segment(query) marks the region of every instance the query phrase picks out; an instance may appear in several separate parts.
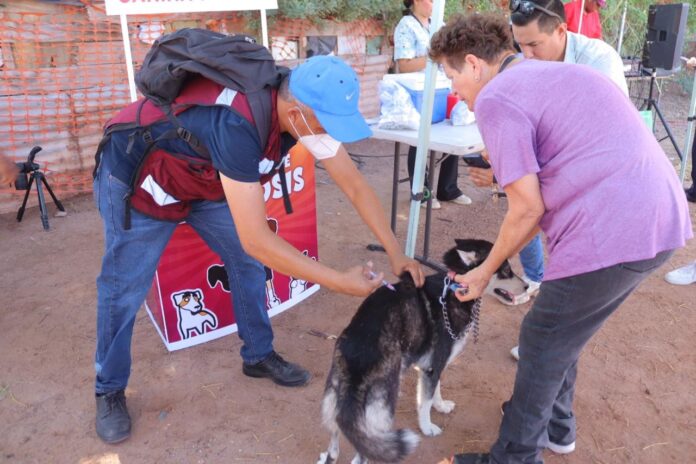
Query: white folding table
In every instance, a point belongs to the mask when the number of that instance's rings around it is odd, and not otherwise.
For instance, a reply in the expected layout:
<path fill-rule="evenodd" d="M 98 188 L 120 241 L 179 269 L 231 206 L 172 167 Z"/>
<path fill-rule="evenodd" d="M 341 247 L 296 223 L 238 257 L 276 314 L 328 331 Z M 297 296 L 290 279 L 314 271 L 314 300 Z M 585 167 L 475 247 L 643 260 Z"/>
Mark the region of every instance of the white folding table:
<path fill-rule="evenodd" d="M 485 147 L 476 123 L 464 126 L 452 126 L 450 120 L 446 120 L 431 126 L 430 141 L 428 146 L 429 154 L 429 166 L 428 181 L 432 191 L 436 191 L 434 180 L 436 153 L 441 153 L 445 156 L 451 155 L 460 156 L 480 152 Z M 400 145 L 404 143 L 410 146 L 416 146 L 418 142 L 418 130 L 393 130 L 379 129 L 373 125 L 372 130 L 374 139 L 391 141 L 395 142 L 392 192 L 391 225 L 392 232 L 396 232 L 396 216 L 397 210 L 400 161 Z M 441 265 L 428 261 L 432 209 L 431 204 L 432 194 L 427 203 L 423 251 L 422 256 L 415 256 L 419 261 L 435 269 L 442 269 Z M 368 249 L 375 250 L 384 249 L 375 245 L 369 245 Z"/>

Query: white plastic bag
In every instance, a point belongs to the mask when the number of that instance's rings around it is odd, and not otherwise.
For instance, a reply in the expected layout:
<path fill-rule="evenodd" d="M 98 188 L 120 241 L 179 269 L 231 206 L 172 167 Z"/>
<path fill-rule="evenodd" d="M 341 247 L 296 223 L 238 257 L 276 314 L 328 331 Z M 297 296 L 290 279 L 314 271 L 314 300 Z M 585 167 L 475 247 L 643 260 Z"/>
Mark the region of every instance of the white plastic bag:
<path fill-rule="evenodd" d="M 453 126 L 459 126 L 468 125 L 474 123 L 476 119 L 474 113 L 468 109 L 466 102 L 462 101 L 458 101 L 452 109 L 450 116 L 451 122 Z"/>
<path fill-rule="evenodd" d="M 377 127 L 380 129 L 397 130 L 418 130 L 420 123 L 420 115 L 414 106 L 410 95 L 407 90 L 398 83 L 390 80 L 384 80 L 379 83 L 380 107 L 381 116 Z"/>

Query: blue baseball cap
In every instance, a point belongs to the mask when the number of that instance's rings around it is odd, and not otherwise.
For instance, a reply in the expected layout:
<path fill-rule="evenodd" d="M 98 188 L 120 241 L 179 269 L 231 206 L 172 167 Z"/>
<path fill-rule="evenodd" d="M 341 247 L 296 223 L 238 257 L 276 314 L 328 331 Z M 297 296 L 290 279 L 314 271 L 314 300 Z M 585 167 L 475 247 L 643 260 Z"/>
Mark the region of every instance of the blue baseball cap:
<path fill-rule="evenodd" d="M 330 136 L 341 142 L 354 142 L 371 136 L 372 132 L 358 109 L 359 95 L 359 82 L 356 74 L 353 69 L 342 60 L 334 56 L 313 56 L 295 68 L 291 73 L 289 87 L 292 94 L 297 100 L 312 109 L 322 126 Z"/>

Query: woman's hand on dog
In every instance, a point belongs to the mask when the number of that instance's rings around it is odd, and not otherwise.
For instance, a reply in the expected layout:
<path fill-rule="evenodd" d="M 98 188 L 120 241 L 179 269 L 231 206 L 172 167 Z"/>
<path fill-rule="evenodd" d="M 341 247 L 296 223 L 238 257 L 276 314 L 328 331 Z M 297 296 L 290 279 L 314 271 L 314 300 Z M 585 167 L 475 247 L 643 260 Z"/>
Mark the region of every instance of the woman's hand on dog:
<path fill-rule="evenodd" d="M 478 267 L 465 274 L 458 274 L 450 275 L 450 278 L 455 282 L 461 285 L 464 289 L 455 291 L 455 297 L 462 302 L 473 300 L 482 296 L 492 276 L 479 267 Z"/>
<path fill-rule="evenodd" d="M 399 276 L 405 272 L 409 273 L 417 287 L 422 287 L 425 280 L 425 276 L 421 265 L 414 259 L 410 258 L 403 254 L 391 260 L 391 265 L 393 273 L 397 276 Z"/>

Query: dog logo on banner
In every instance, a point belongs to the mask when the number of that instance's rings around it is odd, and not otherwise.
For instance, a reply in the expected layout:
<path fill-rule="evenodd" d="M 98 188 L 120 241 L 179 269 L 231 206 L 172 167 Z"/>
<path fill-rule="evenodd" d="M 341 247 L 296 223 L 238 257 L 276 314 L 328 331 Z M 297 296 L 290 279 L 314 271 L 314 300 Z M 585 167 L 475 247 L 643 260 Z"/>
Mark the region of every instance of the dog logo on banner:
<path fill-rule="evenodd" d="M 291 275 L 289 285 L 289 295 L 290 299 L 294 298 L 298 296 L 306 290 L 308 286 L 308 281 L 292 276 Z M 304 250 L 303 253 L 306 256 L 308 256 L 308 250 Z M 316 257 L 313 256 L 310 258 L 316 261 Z"/>
<path fill-rule="evenodd" d="M 207 280 L 210 287 L 212 289 L 216 287 L 219 284 L 224 292 L 230 293 L 230 291 L 228 275 L 223 265 L 218 264 L 214 264 L 208 268 L 207 273 Z"/>
<path fill-rule="evenodd" d="M 281 300 L 277 295 L 274 285 L 274 273 L 272 269 L 264 265 L 266 276 L 265 283 L 265 287 L 267 302 L 267 309 L 270 309 L 281 304 Z M 272 232 L 277 235 L 279 223 L 277 219 L 273 218 L 267 217 L 267 225 Z"/>
<path fill-rule="evenodd" d="M 218 322 L 216 315 L 205 307 L 202 292 L 199 288 L 194 290 L 187 290 L 172 294 L 171 297 L 174 304 L 177 309 L 178 324 L 177 326 L 182 340 L 186 340 L 193 335 L 202 335 L 207 331 L 211 331 L 217 328 Z"/>

